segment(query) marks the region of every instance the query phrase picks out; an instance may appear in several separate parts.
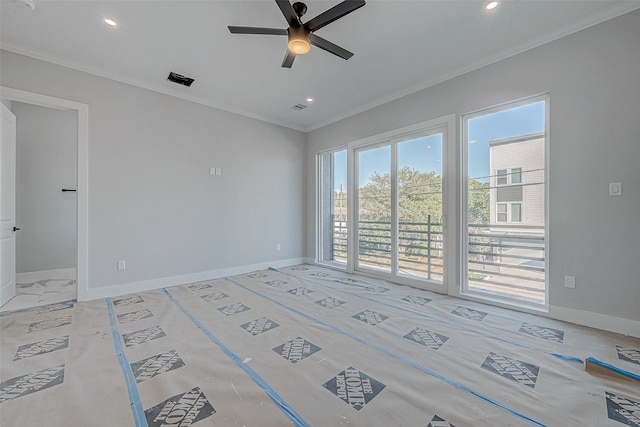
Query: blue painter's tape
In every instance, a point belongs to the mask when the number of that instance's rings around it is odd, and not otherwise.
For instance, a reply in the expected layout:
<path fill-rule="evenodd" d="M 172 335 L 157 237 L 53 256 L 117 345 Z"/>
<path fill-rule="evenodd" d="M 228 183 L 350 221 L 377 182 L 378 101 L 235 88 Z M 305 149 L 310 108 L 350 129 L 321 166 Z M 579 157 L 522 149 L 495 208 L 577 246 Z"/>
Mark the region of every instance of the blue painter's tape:
<path fill-rule="evenodd" d="M 553 356 L 559 359 L 571 362 L 583 364 L 583 360 L 581 358 L 569 356 L 565 356 L 560 354 L 554 353 L 549 353 Z"/>
<path fill-rule="evenodd" d="M 171 301 L 214 343 L 238 366 L 245 371 L 252 380 L 262 388 L 262 389 L 269 397 L 296 426 L 301 427 L 310 427 L 310 425 L 286 403 L 278 393 L 261 377 L 251 367 L 246 364 L 228 348 L 191 313 L 181 305 L 181 304 L 167 289 L 163 289 L 164 292 Z"/>
<path fill-rule="evenodd" d="M 550 353 L 544 350 L 531 346 L 497 336 L 489 333 L 456 323 L 447 321 L 406 307 L 403 307 L 350 292 L 343 289 L 339 289 L 333 288 L 317 282 L 313 284 L 334 290 L 362 299 L 380 304 L 397 310 L 413 314 L 423 318 L 453 327 L 460 330 L 464 330 L 513 345 L 530 350 L 552 355 L 553 356 L 562 360 L 579 363 L 584 363 L 581 358 L 570 356 L 566 356 L 554 353 Z M 299 278 L 299 277 L 270 267 L 271 270 L 293 277 Z M 402 287 L 407 285 L 398 285 Z"/>
<path fill-rule="evenodd" d="M 617 374 L 636 381 L 640 382 L 640 375 L 621 369 L 615 366 L 599 360 L 589 356 L 586 360 L 591 363 L 605 369 Z"/>
<path fill-rule="evenodd" d="M 440 374 L 394 353 L 384 348 L 323 321 L 298 310 L 260 293 L 244 285 L 229 278 L 225 278 L 230 282 L 283 308 L 350 338 L 397 360 L 405 364 L 417 369 L 426 374 L 443 381 L 460 390 L 476 397 L 505 412 L 533 425 L 542 427 L 546 427 L 546 425 L 514 410 L 490 398 Z"/>
<path fill-rule="evenodd" d="M 141 402 L 134 376 L 130 365 L 127 360 L 121 341 L 113 309 L 113 305 L 110 298 L 106 298 L 106 302 L 108 310 L 115 350 L 119 363 L 124 375 L 130 400 L 130 404 L 136 427 L 148 427 L 148 425 Z"/>

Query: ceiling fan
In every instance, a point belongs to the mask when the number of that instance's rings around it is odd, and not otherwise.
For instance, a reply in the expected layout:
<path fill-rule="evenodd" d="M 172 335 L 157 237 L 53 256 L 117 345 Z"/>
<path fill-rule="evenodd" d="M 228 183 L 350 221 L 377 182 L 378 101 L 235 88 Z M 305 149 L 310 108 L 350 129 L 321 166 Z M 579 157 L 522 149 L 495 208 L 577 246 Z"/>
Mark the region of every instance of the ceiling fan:
<path fill-rule="evenodd" d="M 314 32 L 365 5 L 365 0 L 346 0 L 331 8 L 305 23 L 301 21 L 302 16 L 307 12 L 307 7 L 304 3 L 296 2 L 292 4 L 287 0 L 276 0 L 277 4 L 289 25 L 287 29 L 264 28 L 260 27 L 227 26 L 232 34 L 288 35 L 288 49 L 281 66 L 290 69 L 296 56 L 306 54 L 310 49 L 310 45 L 313 45 L 342 58 L 346 60 L 353 56 L 353 53 L 318 36 Z"/>

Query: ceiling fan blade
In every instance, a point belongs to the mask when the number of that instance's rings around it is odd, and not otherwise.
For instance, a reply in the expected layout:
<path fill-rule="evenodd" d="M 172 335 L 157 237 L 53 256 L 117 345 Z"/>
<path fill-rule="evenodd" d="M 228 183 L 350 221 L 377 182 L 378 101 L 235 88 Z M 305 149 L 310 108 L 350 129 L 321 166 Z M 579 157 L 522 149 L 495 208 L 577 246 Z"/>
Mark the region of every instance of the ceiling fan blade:
<path fill-rule="evenodd" d="M 227 26 L 231 33 L 238 34 L 250 34 L 273 35 L 288 35 L 287 29 L 264 28 L 260 27 L 255 27 L 233 26 Z"/>
<path fill-rule="evenodd" d="M 291 68 L 294 60 L 296 56 L 297 55 L 291 52 L 287 49 L 286 54 L 284 58 L 281 66 L 285 68 Z"/>
<path fill-rule="evenodd" d="M 313 32 L 350 13 L 365 5 L 365 0 L 346 0 L 331 8 L 305 23 L 306 28 Z"/>
<path fill-rule="evenodd" d="M 300 21 L 296 13 L 291 4 L 288 0 L 275 0 L 280 9 L 283 15 L 289 24 L 290 26 L 297 27 L 301 25 Z"/>
<path fill-rule="evenodd" d="M 354 54 L 339 46 L 325 39 L 314 34 L 309 34 L 309 40 L 311 44 L 322 49 L 340 57 L 347 60 L 353 56 Z"/>

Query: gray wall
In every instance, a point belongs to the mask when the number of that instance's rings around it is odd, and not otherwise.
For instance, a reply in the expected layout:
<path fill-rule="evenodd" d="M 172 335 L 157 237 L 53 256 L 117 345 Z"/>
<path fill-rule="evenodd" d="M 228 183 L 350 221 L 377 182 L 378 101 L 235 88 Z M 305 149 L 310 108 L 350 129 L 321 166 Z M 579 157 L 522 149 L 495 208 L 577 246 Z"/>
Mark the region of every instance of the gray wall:
<path fill-rule="evenodd" d="M 640 14 L 639 10 L 543 46 L 383 105 L 311 132 L 308 136 L 307 177 L 307 256 L 314 256 L 314 211 L 315 207 L 314 170 L 316 152 L 397 128 L 453 113 L 461 114 L 535 94 L 550 92 L 550 130 L 549 253 L 550 305 L 593 312 L 640 321 L 640 171 Z M 623 196 L 608 196 L 608 182 L 623 182 Z M 564 275 L 575 275 L 576 289 L 568 289 L 563 286 Z"/>
<path fill-rule="evenodd" d="M 304 249 L 305 134 L 300 132 L 120 83 L 2 50 L 0 83 L 4 86 L 89 104 L 89 289 L 286 259 L 302 257 Z M 221 167 L 222 176 L 209 176 L 209 167 Z M 116 260 L 126 259 L 127 270 L 116 270 Z M 281 243 L 281 251 L 276 251 L 276 243 Z"/>
<path fill-rule="evenodd" d="M 16 116 L 16 141 L 17 145 L 16 176 L 16 223 L 21 229 L 16 235 L 16 273 L 33 272 L 76 267 L 76 250 L 77 246 L 76 233 L 76 194 L 72 192 L 62 193 L 61 188 L 76 189 L 77 163 L 77 120 L 75 112 L 42 107 L 12 101 L 12 111 Z"/>

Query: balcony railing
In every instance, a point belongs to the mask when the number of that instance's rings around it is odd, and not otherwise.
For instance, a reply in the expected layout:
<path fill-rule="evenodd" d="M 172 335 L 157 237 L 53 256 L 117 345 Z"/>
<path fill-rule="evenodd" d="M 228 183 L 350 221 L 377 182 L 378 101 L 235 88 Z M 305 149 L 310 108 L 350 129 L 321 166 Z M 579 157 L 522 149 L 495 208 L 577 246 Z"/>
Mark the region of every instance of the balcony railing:
<path fill-rule="evenodd" d="M 509 295 L 539 303 L 545 301 L 545 246 L 544 227 L 538 226 L 482 224 L 470 224 L 468 230 L 468 279 L 469 289 Z M 398 232 L 398 261 L 399 275 L 442 282 L 443 278 L 443 228 L 441 223 L 432 221 L 429 216 L 426 222 L 400 222 Z M 382 221 L 359 221 L 358 238 L 358 265 L 388 272 L 391 270 L 391 223 Z M 334 261 L 347 262 L 347 221 L 334 221 L 333 246 Z"/>
<path fill-rule="evenodd" d="M 545 302 L 545 234 L 543 226 L 532 226 L 511 224 L 507 225 L 499 224 L 470 224 L 468 230 L 468 265 L 469 289 L 506 294 L 539 303 Z"/>
<path fill-rule="evenodd" d="M 443 258 L 442 223 L 432 222 L 430 216 L 426 222 L 400 222 L 398 231 L 399 273 L 403 275 L 441 282 L 443 278 L 442 266 Z M 359 221 L 358 265 L 389 272 L 391 268 L 391 222 L 379 221 Z M 334 260 L 346 262 L 347 258 L 347 229 L 348 225 L 346 221 L 334 221 L 334 229 L 333 250 Z"/>

